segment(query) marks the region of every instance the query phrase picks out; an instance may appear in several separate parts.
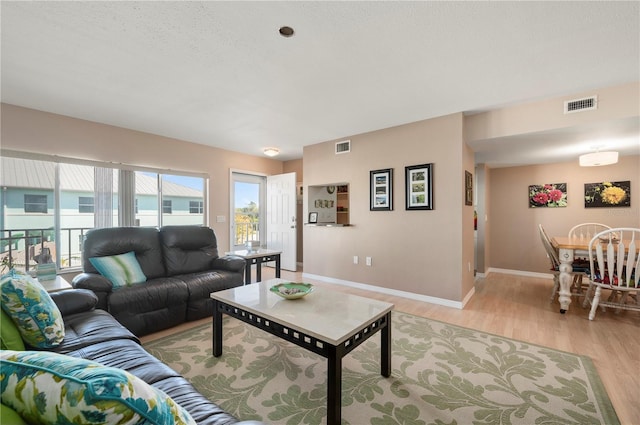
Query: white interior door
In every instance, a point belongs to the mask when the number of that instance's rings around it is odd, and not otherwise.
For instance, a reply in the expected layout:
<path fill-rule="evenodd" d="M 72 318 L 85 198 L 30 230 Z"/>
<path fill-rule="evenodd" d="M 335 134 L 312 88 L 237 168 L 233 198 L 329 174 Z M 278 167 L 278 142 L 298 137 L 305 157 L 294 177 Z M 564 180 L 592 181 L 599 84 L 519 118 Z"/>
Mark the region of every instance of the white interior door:
<path fill-rule="evenodd" d="M 281 258 L 281 268 L 287 270 L 296 271 L 297 243 L 296 231 L 297 223 L 296 194 L 296 173 L 288 173 L 284 174 L 267 177 L 267 205 L 266 216 L 267 246 L 268 248 L 282 251 Z"/>

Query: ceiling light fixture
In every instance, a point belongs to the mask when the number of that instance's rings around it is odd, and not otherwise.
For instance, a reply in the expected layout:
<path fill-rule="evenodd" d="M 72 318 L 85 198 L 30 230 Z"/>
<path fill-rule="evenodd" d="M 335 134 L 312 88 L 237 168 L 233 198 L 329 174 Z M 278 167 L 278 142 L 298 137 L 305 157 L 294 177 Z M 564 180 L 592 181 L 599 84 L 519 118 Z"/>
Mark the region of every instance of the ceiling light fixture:
<path fill-rule="evenodd" d="M 292 37 L 294 34 L 294 29 L 288 26 L 282 26 L 281 28 L 280 26 L 279 33 L 280 35 L 286 38 Z"/>
<path fill-rule="evenodd" d="M 273 157 L 279 154 L 279 149 L 271 147 L 269 148 L 264 149 L 263 153 L 268 156 L 271 157 Z"/>
<path fill-rule="evenodd" d="M 614 151 L 605 151 L 603 152 L 597 151 L 595 152 L 581 155 L 579 158 L 579 165 L 584 167 L 599 166 L 614 164 L 618 162 L 618 152 Z"/>

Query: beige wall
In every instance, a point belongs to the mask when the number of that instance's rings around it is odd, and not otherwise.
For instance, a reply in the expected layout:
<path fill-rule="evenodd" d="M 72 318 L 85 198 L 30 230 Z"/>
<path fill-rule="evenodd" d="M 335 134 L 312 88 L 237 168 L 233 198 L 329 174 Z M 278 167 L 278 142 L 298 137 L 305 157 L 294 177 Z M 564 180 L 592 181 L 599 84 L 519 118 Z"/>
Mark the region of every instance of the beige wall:
<path fill-rule="evenodd" d="M 12 150 L 107 162 L 120 163 L 181 171 L 207 173 L 210 177 L 209 206 L 210 226 L 215 230 L 221 251 L 229 248 L 229 228 L 230 212 L 229 189 L 230 169 L 240 169 L 270 175 L 282 173 L 284 164 L 280 161 L 242 154 L 179 140 L 39 111 L 6 104 L 1 105 L 2 124 L 1 133 L 2 148 Z M 215 223 L 215 217 L 221 215 L 226 217 L 226 223 Z"/>
<path fill-rule="evenodd" d="M 541 101 L 523 104 L 472 115 L 465 117 L 465 140 L 480 140 L 569 127 L 578 125 L 589 124 L 595 121 L 606 121 L 631 117 L 637 117 L 640 113 L 640 82 L 634 82 L 626 85 L 604 88 L 560 98 L 546 99 Z M 563 114 L 563 101 L 585 97 L 592 95 L 598 95 L 598 108 L 594 110 L 570 114 Z"/>
<path fill-rule="evenodd" d="M 473 287 L 473 271 L 468 270 L 469 263 L 473 267 L 473 243 L 472 206 L 464 206 L 464 169 L 473 172 L 473 155 L 465 146 L 463 140 L 463 114 L 456 114 L 344 138 L 351 140 L 351 153 L 335 155 L 335 140 L 304 147 L 304 186 L 349 182 L 351 227 L 324 227 L 304 226 L 304 269 L 306 273 L 460 302 Z M 434 163 L 434 211 L 405 211 L 405 188 L 404 167 L 424 163 Z M 369 171 L 393 167 L 393 211 L 369 211 Z M 365 266 L 365 256 L 372 256 L 372 266 Z M 353 258 L 359 255 L 359 265 L 353 265 Z M 304 218 L 309 210 L 305 199 Z"/>
<path fill-rule="evenodd" d="M 487 219 L 494 225 L 490 227 L 488 243 L 485 248 L 489 254 L 490 267 L 515 270 L 549 273 L 549 264 L 538 234 L 537 224 L 543 224 L 549 236 L 558 235 L 566 236 L 571 227 L 582 222 L 598 222 L 614 227 L 640 227 L 640 156 L 621 156 L 618 164 L 599 167 L 580 167 L 577 160 L 567 163 L 491 169 L 491 189 L 488 202 L 492 207 Z M 584 184 L 605 181 L 631 181 L 631 207 L 603 208 L 584 208 Z M 568 205 L 564 208 L 528 208 L 528 186 L 546 183 L 567 183 L 567 193 Z"/>

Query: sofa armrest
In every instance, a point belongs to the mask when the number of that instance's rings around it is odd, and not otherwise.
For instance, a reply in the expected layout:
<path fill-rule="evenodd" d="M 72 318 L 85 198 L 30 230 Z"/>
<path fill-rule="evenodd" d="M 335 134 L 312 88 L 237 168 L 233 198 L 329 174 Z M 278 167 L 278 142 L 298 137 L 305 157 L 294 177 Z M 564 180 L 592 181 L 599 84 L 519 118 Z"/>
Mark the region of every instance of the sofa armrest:
<path fill-rule="evenodd" d="M 243 272 L 245 268 L 246 264 L 245 260 L 241 257 L 230 255 L 226 255 L 228 256 L 219 257 L 213 260 L 212 265 L 212 269 L 218 269 L 230 271 L 235 272 Z"/>
<path fill-rule="evenodd" d="M 51 293 L 50 295 L 52 299 L 56 304 L 60 311 L 63 317 L 72 314 L 93 310 L 98 302 L 98 297 L 91 291 L 84 289 L 70 289 Z"/>
<path fill-rule="evenodd" d="M 98 298 L 98 302 L 96 308 L 108 310 L 108 301 L 109 295 L 113 290 L 113 286 L 111 281 L 102 275 L 95 273 L 81 273 L 74 277 L 72 284 L 74 288 L 83 289 L 87 289 L 93 291 Z"/>

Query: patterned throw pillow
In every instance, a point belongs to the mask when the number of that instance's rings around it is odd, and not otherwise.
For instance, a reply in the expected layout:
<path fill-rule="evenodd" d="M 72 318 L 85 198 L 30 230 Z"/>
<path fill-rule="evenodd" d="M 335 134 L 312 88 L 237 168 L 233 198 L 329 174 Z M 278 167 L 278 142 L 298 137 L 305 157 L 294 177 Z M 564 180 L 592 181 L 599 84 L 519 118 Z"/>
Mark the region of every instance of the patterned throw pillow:
<path fill-rule="evenodd" d="M 65 331 L 62 316 L 56 304 L 38 281 L 27 275 L 12 270 L 0 279 L 0 298 L 2 309 L 10 316 L 20 332 L 24 341 L 33 347 L 44 348 L 51 348 L 59 345 L 65 337 Z"/>
<path fill-rule="evenodd" d="M 2 404 L 9 406 L 17 412 L 29 423 L 80 423 L 89 425 L 100 424 L 147 424 L 170 425 L 195 424 L 193 418 L 179 405 L 163 392 L 147 384 L 142 380 L 123 370 L 104 366 L 92 361 L 49 352 L 23 351 L 1 351 L 0 360 L 3 377 L 0 381 L 0 391 Z"/>
<path fill-rule="evenodd" d="M 89 259 L 91 263 L 96 269 L 101 274 L 111 281 L 114 289 L 139 283 L 143 283 L 147 280 L 135 256 L 135 252 L 132 251 L 127 253 L 111 256 L 97 257 L 93 257 Z"/>

